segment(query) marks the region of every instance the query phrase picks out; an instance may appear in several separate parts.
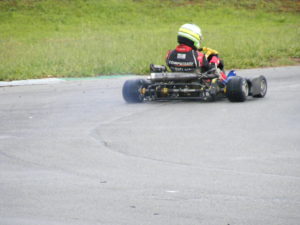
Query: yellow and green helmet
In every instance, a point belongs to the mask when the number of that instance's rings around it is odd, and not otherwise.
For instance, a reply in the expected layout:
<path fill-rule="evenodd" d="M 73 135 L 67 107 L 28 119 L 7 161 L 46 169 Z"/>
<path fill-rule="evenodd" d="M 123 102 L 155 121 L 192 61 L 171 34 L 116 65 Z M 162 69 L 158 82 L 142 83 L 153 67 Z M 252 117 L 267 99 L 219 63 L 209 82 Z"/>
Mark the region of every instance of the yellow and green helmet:
<path fill-rule="evenodd" d="M 178 35 L 178 40 L 187 39 L 188 42 L 193 43 L 193 46 L 197 49 L 201 48 L 200 47 L 200 43 L 202 39 L 202 33 L 200 27 L 194 24 L 184 24 L 179 28 Z"/>

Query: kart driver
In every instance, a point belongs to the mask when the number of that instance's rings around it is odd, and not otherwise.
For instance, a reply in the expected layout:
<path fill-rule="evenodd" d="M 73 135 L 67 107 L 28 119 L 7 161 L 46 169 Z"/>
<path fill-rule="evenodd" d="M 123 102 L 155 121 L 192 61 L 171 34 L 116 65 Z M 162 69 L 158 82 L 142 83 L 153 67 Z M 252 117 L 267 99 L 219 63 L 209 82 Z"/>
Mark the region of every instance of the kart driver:
<path fill-rule="evenodd" d="M 223 70 L 224 68 L 223 62 L 218 58 L 218 52 L 212 49 L 204 47 L 200 48 L 200 43 L 202 39 L 202 34 L 201 30 L 197 25 L 193 24 L 184 24 L 179 29 L 177 38 L 179 45 L 173 50 L 168 51 L 166 58 L 166 63 L 172 72 L 193 72 L 199 70 L 203 73 L 215 68 L 214 73 L 217 73 L 220 81 L 226 80 L 226 75 Z"/>

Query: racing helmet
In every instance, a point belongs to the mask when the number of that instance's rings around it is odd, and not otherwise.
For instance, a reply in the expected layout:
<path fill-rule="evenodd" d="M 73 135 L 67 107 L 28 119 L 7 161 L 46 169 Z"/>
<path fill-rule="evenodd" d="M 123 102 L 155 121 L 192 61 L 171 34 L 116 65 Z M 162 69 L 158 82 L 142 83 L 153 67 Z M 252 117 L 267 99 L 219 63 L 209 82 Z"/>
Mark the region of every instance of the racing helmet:
<path fill-rule="evenodd" d="M 200 48 L 200 42 L 202 39 L 202 33 L 200 27 L 194 24 L 183 24 L 179 29 L 177 39 L 178 37 L 178 43 L 183 44 L 185 44 L 191 47 L 198 49 Z"/>

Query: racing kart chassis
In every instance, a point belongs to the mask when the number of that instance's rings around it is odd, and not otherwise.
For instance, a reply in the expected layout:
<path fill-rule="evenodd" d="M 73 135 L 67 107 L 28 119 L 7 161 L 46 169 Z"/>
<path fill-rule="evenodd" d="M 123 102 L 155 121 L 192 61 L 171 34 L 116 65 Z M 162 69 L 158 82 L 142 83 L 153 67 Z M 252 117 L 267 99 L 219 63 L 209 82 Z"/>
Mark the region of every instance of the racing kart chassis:
<path fill-rule="evenodd" d="M 227 97 L 232 102 L 242 102 L 246 100 L 248 96 L 259 98 L 264 97 L 267 91 L 267 82 L 265 77 L 261 75 L 252 79 L 244 78 L 236 75 L 234 71 L 230 71 L 226 80 L 222 82 L 218 79 L 219 75 L 210 71 L 203 73 L 187 73 L 167 72 L 162 70 L 157 72 L 152 72 L 147 79 L 138 79 L 125 81 L 122 92 L 124 100 L 129 103 L 137 103 L 145 101 L 164 100 L 196 99 L 203 100 L 209 100 L 213 101 L 221 97 Z"/>

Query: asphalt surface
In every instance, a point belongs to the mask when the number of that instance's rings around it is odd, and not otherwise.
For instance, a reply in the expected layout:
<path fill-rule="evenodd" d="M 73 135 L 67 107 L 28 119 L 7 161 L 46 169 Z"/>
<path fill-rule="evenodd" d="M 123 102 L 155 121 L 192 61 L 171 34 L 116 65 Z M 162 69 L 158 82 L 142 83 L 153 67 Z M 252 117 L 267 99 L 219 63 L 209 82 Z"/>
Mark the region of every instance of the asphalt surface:
<path fill-rule="evenodd" d="M 121 95 L 121 89 L 125 80 L 135 77 L 69 81 L 45 85 L 30 85 L 0 88 L 0 225 L 55 225 L 59 224 L 80 225 L 214 225 L 300 225 L 300 66 L 289 67 L 239 71 L 239 75 L 249 77 L 264 74 L 268 80 L 268 93 L 264 99 L 251 99 L 243 103 L 231 103 L 226 100 L 211 103 L 190 101 L 152 102 L 141 104 L 126 104 Z"/>

